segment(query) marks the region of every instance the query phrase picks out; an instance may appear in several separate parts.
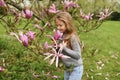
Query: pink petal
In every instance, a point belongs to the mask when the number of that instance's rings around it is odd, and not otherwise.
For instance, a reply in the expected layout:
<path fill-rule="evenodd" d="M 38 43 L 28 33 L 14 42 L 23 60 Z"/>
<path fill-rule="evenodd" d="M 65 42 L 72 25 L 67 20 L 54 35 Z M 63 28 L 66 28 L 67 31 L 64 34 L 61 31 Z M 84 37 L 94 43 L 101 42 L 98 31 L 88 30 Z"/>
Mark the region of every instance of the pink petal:
<path fill-rule="evenodd" d="M 45 60 L 51 57 L 52 56 L 54 55 L 52 54 L 49 55 L 43 59 Z"/>
<path fill-rule="evenodd" d="M 0 66 L 0 72 L 3 72 L 5 69 L 4 68 Z"/>
<path fill-rule="evenodd" d="M 70 58 L 70 57 L 66 55 L 60 54 L 60 57 L 64 59 Z"/>
<path fill-rule="evenodd" d="M 50 61 L 50 65 L 52 65 L 55 60 L 55 55 Z"/>
<path fill-rule="evenodd" d="M 27 9 L 25 11 L 25 17 L 28 19 L 32 17 L 33 13 L 31 10 Z"/>
<path fill-rule="evenodd" d="M 36 33 L 31 31 L 27 31 L 29 32 L 25 35 L 29 35 L 27 36 L 30 37 L 30 40 L 34 40 L 35 36 Z"/>
<path fill-rule="evenodd" d="M 64 33 L 62 33 L 58 30 L 57 29 L 54 33 L 54 39 L 57 40 L 61 38 L 63 34 Z"/>
<path fill-rule="evenodd" d="M 24 34 L 20 36 L 20 39 L 25 47 L 29 46 L 28 45 L 28 37 Z"/>
<path fill-rule="evenodd" d="M 0 0 L 0 6 L 6 6 L 5 2 L 3 1 L 5 0 Z"/>
<path fill-rule="evenodd" d="M 57 55 L 56 60 L 56 67 L 58 67 L 59 57 Z"/>

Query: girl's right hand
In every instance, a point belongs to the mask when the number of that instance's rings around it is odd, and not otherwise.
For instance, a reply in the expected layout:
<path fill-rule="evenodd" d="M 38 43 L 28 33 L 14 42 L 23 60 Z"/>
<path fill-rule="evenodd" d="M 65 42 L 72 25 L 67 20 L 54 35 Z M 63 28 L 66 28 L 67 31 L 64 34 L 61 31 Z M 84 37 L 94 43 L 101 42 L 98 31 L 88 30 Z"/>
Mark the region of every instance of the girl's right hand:
<path fill-rule="evenodd" d="M 67 46 L 67 42 L 63 41 L 64 42 L 60 43 L 60 48 L 64 49 L 62 48 Z"/>

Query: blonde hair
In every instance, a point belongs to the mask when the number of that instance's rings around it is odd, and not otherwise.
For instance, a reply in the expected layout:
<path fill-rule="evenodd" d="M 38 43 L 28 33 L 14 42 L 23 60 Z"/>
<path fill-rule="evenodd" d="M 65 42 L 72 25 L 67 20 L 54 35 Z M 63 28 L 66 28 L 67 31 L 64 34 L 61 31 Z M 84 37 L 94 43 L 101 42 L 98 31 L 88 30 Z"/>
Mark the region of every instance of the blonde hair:
<path fill-rule="evenodd" d="M 73 23 L 72 16 L 67 12 L 60 12 L 56 15 L 55 19 L 57 19 L 63 21 L 65 23 L 66 29 L 65 34 L 66 32 L 67 36 L 65 39 L 67 41 L 69 41 L 72 34 L 76 35 L 76 37 L 78 40 L 80 44 L 80 40 L 75 27 Z"/>
<path fill-rule="evenodd" d="M 75 28 L 73 23 L 72 16 L 67 12 L 59 12 L 56 16 L 55 20 L 56 19 L 58 19 L 64 22 L 66 27 L 66 32 L 65 33 L 69 35 L 71 35 L 75 33 L 76 34 Z"/>

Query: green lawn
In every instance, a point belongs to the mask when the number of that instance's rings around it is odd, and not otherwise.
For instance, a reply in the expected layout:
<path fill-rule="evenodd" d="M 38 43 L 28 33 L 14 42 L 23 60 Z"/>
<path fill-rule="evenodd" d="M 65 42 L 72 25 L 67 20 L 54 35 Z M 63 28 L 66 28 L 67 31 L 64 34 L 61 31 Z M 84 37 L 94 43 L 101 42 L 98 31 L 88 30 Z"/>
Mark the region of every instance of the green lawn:
<path fill-rule="evenodd" d="M 120 44 L 120 22 L 108 21 L 107 21 L 103 23 L 101 27 L 96 30 L 92 31 L 88 33 L 82 33 L 81 35 L 81 39 L 84 41 L 85 45 L 85 49 L 83 54 L 84 68 L 84 73 L 83 80 L 119 80 L 120 78 L 120 56 L 119 58 L 120 54 L 120 46 L 119 48 Z M 102 69 L 99 69 L 100 68 Z"/>
<path fill-rule="evenodd" d="M 107 21 L 103 23 L 102 26 L 97 29 L 87 33 L 81 33 L 80 35 L 81 39 L 84 43 L 85 47 L 82 55 L 84 67 L 84 72 L 83 79 L 81 80 L 119 80 L 120 78 L 120 55 L 120 22 L 114 21 Z M 0 66 L 1 66 L 3 62 L 3 58 L 5 61 L 5 68 L 6 68 L 5 72 L 1 73 L 0 71 L 0 80 L 63 80 L 63 70 L 59 68 L 55 68 L 52 64 L 52 66 L 46 65 L 48 64 L 44 61 L 42 56 L 36 56 L 36 55 L 25 48 L 18 42 L 12 37 L 6 35 L 4 28 L 0 25 L 1 29 L 0 30 Z M 62 76 L 58 79 L 52 79 L 54 78 L 50 77 L 54 75 Z M 50 76 L 46 76 L 45 74 L 50 71 L 51 73 L 51 75 Z M 33 73 L 39 76 L 37 77 L 39 78 L 34 78 L 33 75 Z"/>

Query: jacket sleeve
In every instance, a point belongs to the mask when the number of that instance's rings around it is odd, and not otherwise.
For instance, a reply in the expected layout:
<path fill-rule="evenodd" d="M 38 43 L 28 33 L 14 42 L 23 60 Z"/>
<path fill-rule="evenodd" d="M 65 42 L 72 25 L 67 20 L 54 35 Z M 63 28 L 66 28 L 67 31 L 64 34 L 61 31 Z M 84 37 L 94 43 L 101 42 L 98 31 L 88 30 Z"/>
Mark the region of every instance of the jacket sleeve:
<path fill-rule="evenodd" d="M 81 55 L 81 49 L 79 43 L 79 42 L 76 38 L 74 34 L 70 39 L 72 50 L 65 46 L 64 48 L 63 46 L 63 52 L 66 52 L 64 54 L 69 56 L 75 59 L 79 59 Z"/>

